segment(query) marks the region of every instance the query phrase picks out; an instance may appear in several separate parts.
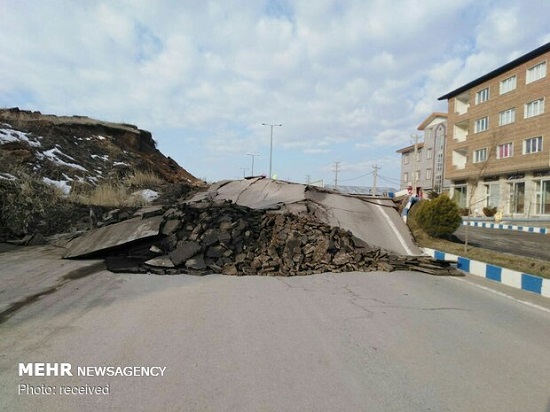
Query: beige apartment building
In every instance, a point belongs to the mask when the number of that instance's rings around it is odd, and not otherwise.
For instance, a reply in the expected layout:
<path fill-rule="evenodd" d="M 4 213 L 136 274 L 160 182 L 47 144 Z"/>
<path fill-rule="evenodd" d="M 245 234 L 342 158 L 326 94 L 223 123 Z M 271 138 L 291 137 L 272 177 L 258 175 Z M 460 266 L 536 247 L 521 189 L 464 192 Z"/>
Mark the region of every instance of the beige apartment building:
<path fill-rule="evenodd" d="M 452 197 L 463 207 L 470 207 L 471 213 L 481 215 L 484 206 L 495 207 L 506 216 L 523 217 L 550 216 L 550 107 L 546 108 L 546 100 L 550 92 L 550 83 L 547 71 L 550 55 L 550 42 L 439 98 L 448 101 L 448 125 L 445 156 L 445 178 L 450 180 Z"/>
<path fill-rule="evenodd" d="M 423 132 L 423 136 L 418 136 L 418 141 L 414 144 L 398 150 L 397 153 L 401 154 L 401 176 L 400 189 L 416 188 L 418 194 L 424 194 L 434 191 L 438 193 L 445 191 L 448 187 L 449 183 L 444 177 L 444 157 L 447 123 L 447 114 L 435 112 L 429 116 L 418 126 L 417 130 Z"/>

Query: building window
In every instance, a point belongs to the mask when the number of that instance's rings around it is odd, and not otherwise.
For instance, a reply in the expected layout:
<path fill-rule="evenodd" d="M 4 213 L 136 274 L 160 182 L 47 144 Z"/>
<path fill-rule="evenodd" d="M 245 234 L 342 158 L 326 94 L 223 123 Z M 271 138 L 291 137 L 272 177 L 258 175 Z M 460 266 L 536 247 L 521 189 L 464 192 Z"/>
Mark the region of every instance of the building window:
<path fill-rule="evenodd" d="M 516 111 L 515 108 L 513 108 L 500 112 L 499 115 L 499 125 L 501 126 L 513 123 L 515 122 L 515 115 Z"/>
<path fill-rule="evenodd" d="M 543 62 L 527 70 L 526 83 L 530 83 L 540 79 L 546 76 L 546 62 Z"/>
<path fill-rule="evenodd" d="M 529 138 L 524 140 L 523 150 L 523 154 L 529 154 L 538 152 L 542 152 L 542 136 L 538 136 L 538 137 Z"/>
<path fill-rule="evenodd" d="M 428 148 L 426 151 L 426 158 L 429 159 L 427 160 L 432 159 L 433 154 L 431 153 L 433 152 L 432 148 Z"/>
<path fill-rule="evenodd" d="M 500 84 L 500 94 L 504 94 L 513 90 L 516 89 L 517 80 L 517 76 L 515 75 L 501 81 Z"/>
<path fill-rule="evenodd" d="M 432 169 L 426 169 L 426 180 L 431 180 L 432 178 Z"/>
<path fill-rule="evenodd" d="M 416 161 L 419 162 L 421 161 L 422 157 L 422 151 L 420 150 L 418 150 L 416 154 Z"/>
<path fill-rule="evenodd" d="M 530 102 L 525 105 L 524 117 L 527 118 L 539 115 L 543 113 L 544 113 L 544 98 L 542 98 L 537 100 Z"/>
<path fill-rule="evenodd" d="M 482 117 L 484 118 L 477 119 L 475 122 L 475 130 L 474 128 L 475 133 L 481 132 L 487 130 L 488 128 L 488 117 Z"/>
<path fill-rule="evenodd" d="M 484 149 L 479 149 L 474 151 L 474 158 L 473 162 L 476 163 L 478 163 L 483 162 L 487 160 L 487 148 L 482 148 Z"/>
<path fill-rule="evenodd" d="M 420 181 L 420 171 L 415 171 L 415 181 L 418 181 L 416 182 Z"/>
<path fill-rule="evenodd" d="M 408 165 L 409 163 L 409 154 L 404 154 L 403 157 L 403 161 L 405 165 Z"/>
<path fill-rule="evenodd" d="M 484 89 L 479 91 L 476 93 L 475 102 L 477 104 L 483 103 L 489 99 L 489 89 L 488 87 Z"/>
<path fill-rule="evenodd" d="M 497 207 L 499 206 L 500 198 L 500 194 L 499 185 L 498 183 L 495 183 L 491 184 L 487 184 L 486 187 L 486 192 L 487 196 L 486 199 L 486 203 L 487 207 Z"/>
<path fill-rule="evenodd" d="M 510 200 L 509 205 L 510 209 L 510 213 L 520 213 L 520 214 L 524 213 L 525 207 L 525 182 L 514 182 L 510 184 Z"/>
<path fill-rule="evenodd" d="M 541 180 L 536 182 L 536 194 L 537 214 L 542 214 L 546 215 L 550 214 L 550 180 Z"/>
<path fill-rule="evenodd" d="M 513 156 L 513 143 L 509 142 L 511 143 L 507 143 L 503 144 L 497 146 L 497 159 L 501 159 L 508 158 Z"/>
<path fill-rule="evenodd" d="M 467 190 L 466 186 L 455 186 L 453 190 L 453 194 L 452 197 L 461 209 L 466 207 L 467 194 Z"/>
<path fill-rule="evenodd" d="M 405 172 L 403 175 L 403 180 L 406 184 L 409 181 L 408 172 Z"/>

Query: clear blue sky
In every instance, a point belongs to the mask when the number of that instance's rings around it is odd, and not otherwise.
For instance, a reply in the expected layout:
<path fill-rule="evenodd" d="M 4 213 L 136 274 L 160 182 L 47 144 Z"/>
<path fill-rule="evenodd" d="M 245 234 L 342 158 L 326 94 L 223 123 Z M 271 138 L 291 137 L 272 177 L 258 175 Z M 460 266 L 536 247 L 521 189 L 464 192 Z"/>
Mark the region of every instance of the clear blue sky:
<path fill-rule="evenodd" d="M 255 153 L 255 174 L 268 173 L 270 129 L 261 123 L 283 123 L 274 129 L 273 171 L 279 178 L 299 182 L 321 179 L 333 183 L 333 162 L 340 161 L 340 183 L 371 186 L 373 165 L 380 165 L 378 185 L 398 187 L 400 159 L 396 149 L 409 145 L 418 125 L 433 111 L 447 111 L 447 105 L 436 98 L 549 41 L 550 37 L 550 1 L 544 0 L 295 0 L 146 0 L 75 1 L 69 0 L 0 0 L 0 105 L 60 115 L 85 115 L 109 121 L 131 123 L 152 132 L 161 150 L 197 177 L 212 181 L 242 177 L 244 167 L 250 174 L 251 158 L 245 153 Z"/>

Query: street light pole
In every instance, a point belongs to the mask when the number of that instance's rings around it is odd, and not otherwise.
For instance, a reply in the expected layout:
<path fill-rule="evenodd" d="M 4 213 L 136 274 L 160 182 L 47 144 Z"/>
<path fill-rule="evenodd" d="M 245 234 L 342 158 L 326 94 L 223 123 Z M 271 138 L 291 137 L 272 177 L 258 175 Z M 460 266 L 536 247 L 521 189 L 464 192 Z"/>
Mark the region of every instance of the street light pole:
<path fill-rule="evenodd" d="M 271 130 L 270 137 L 270 153 L 269 172 L 269 178 L 272 178 L 272 161 L 273 141 L 273 127 L 276 126 L 282 126 L 282 124 L 272 124 L 262 123 L 262 125 L 267 126 L 269 126 Z"/>
<path fill-rule="evenodd" d="M 254 176 L 254 158 L 255 156 L 259 156 L 259 154 L 246 153 L 246 155 L 251 156 L 252 160 L 251 171 L 251 176 Z"/>

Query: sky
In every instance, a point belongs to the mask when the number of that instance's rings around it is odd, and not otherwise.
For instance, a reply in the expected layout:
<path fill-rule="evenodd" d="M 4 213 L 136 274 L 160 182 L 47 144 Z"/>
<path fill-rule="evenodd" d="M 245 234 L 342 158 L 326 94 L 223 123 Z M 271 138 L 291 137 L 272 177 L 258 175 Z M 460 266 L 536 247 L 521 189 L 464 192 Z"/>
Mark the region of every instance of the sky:
<path fill-rule="evenodd" d="M 238 179 L 251 174 L 269 174 L 270 163 L 277 178 L 290 181 L 334 183 L 337 161 L 339 185 L 372 186 L 376 166 L 378 186 L 399 188 L 400 156 L 396 150 L 410 145 L 419 125 L 433 112 L 447 112 L 447 102 L 437 98 L 550 41 L 550 0 L 311 0 L 0 0 L 0 108 L 14 107 L 58 115 L 83 115 L 106 121 L 130 123 L 151 132 L 160 150 L 195 176 L 210 182 L 226 179 Z"/>

